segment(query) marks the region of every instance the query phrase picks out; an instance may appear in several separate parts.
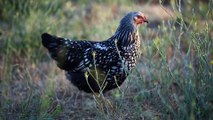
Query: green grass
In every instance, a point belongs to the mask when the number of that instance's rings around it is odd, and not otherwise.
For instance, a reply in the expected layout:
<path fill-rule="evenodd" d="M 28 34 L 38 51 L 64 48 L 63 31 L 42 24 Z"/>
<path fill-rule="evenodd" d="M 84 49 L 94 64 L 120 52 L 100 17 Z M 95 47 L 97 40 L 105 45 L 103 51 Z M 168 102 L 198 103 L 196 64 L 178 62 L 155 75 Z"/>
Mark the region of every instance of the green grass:
<path fill-rule="evenodd" d="M 129 0 L 121 1 L 106 0 L 104 1 L 97 0 L 90 2 L 83 0 L 77 2 L 73 0 L 69 1 L 65 0 L 58 1 L 26 0 L 13 1 L 5 0 L 0 0 L 0 86 L 0 119 L 87 119 L 91 118 L 96 119 L 208 119 L 213 119 L 213 67 L 212 63 L 213 57 L 213 23 L 212 19 L 213 15 L 212 8 L 213 2 L 211 1 L 205 3 L 192 0 L 188 2 L 171 1 L 169 7 L 174 14 L 166 13 L 172 16 L 167 20 L 162 13 L 161 19 L 148 12 L 154 10 L 152 5 L 153 1 L 140 2 L 140 0 L 133 2 Z M 60 70 L 50 58 L 46 50 L 42 47 L 40 35 L 44 32 L 47 32 L 61 36 L 74 39 L 104 40 L 113 34 L 121 18 L 126 12 L 143 10 L 150 18 L 150 24 L 140 27 L 140 33 L 143 39 L 141 49 L 142 55 L 137 66 L 120 89 L 113 90 L 104 96 L 114 103 L 114 112 L 108 112 L 108 114 L 98 111 L 95 101 L 91 94 L 80 92 L 66 80 L 63 71 Z M 160 4 L 156 3 L 164 12 L 167 7 Z M 154 24 L 158 22 L 160 20 L 160 24 Z M 150 27 L 152 23 L 154 27 Z"/>

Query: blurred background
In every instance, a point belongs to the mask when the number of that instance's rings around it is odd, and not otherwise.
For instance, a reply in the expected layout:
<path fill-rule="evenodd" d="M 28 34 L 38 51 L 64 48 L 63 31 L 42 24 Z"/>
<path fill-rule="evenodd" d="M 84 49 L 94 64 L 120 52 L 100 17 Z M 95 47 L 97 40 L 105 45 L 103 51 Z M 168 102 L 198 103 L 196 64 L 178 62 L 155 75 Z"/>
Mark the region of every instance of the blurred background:
<path fill-rule="evenodd" d="M 40 119 L 119 119 L 204 119 L 213 119 L 213 39 L 213 0 L 207 0 L 115 0 L 55 0 L 0 0 L 0 119 L 4 120 L 11 119 L 29 119 L 33 120 Z M 114 106 L 114 112 L 103 113 L 98 110 L 92 94 L 83 93 L 73 86 L 66 79 L 63 71 L 58 68 L 48 54 L 47 50 L 41 45 L 41 34 L 45 32 L 76 40 L 83 40 L 81 39 L 101 41 L 106 39 L 113 35 L 119 24 L 120 19 L 127 13 L 133 11 L 141 11 L 148 17 L 149 23 L 140 27 L 140 34 L 142 39 L 142 43 L 141 47 L 142 55 L 136 68 L 119 89 L 112 90 L 104 96 L 113 102 Z"/>

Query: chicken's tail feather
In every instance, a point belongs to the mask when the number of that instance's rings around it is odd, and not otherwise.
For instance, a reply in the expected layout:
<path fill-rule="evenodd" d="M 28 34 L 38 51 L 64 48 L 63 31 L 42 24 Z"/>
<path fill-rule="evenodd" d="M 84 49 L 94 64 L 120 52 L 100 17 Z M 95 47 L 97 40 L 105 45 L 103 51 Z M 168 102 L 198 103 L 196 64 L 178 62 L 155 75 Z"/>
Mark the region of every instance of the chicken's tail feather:
<path fill-rule="evenodd" d="M 55 48 L 53 47 L 58 47 L 58 42 L 60 41 L 58 41 L 56 36 L 51 35 L 47 33 L 43 33 L 41 37 L 42 39 L 42 44 L 48 49 Z"/>
<path fill-rule="evenodd" d="M 42 42 L 43 46 L 47 48 L 52 58 L 56 60 L 57 62 L 58 67 L 60 67 L 62 69 L 68 69 L 66 64 L 67 58 L 67 54 L 69 50 L 64 44 L 65 40 L 62 38 L 51 35 L 47 33 L 43 33 L 41 37 L 42 38 Z"/>
<path fill-rule="evenodd" d="M 60 43 L 59 44 L 60 40 L 59 42 L 58 37 L 51 35 L 47 33 L 43 33 L 41 37 L 42 38 L 42 42 L 43 46 L 47 48 L 50 53 L 51 57 L 56 60 L 58 56 L 58 54 Z"/>

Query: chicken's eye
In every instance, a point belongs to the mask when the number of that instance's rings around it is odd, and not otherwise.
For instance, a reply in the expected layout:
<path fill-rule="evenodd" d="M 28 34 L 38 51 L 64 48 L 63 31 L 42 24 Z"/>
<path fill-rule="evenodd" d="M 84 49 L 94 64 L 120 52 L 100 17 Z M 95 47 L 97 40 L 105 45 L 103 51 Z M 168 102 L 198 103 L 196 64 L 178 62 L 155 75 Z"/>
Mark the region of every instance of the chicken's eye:
<path fill-rule="evenodd" d="M 136 18 L 138 19 L 143 18 L 139 15 L 137 15 Z"/>
<path fill-rule="evenodd" d="M 143 18 L 139 15 L 136 15 L 134 18 L 134 20 L 137 20 Z"/>

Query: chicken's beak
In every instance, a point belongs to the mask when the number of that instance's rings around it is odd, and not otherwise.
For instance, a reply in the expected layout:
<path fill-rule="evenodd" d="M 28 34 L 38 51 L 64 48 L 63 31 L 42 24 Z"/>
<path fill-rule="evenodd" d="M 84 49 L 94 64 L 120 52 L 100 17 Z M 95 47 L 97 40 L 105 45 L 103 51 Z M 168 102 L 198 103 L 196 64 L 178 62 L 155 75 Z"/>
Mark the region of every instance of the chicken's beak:
<path fill-rule="evenodd" d="M 149 23 L 146 17 L 144 15 L 143 20 L 144 22 Z"/>
<path fill-rule="evenodd" d="M 144 22 L 149 23 L 148 20 L 144 20 Z"/>
<path fill-rule="evenodd" d="M 146 16 L 142 13 L 141 14 L 141 15 L 143 23 L 149 23 Z"/>

